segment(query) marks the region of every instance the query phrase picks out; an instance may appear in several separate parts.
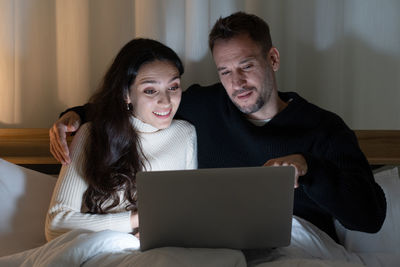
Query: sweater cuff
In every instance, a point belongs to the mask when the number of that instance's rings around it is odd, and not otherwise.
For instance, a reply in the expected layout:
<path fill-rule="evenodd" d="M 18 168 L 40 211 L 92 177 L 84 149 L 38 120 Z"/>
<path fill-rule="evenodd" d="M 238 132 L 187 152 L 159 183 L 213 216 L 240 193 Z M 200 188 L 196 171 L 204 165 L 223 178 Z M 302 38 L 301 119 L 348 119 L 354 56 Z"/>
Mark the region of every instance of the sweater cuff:
<path fill-rule="evenodd" d="M 302 185 L 306 185 L 308 186 L 312 184 L 313 182 L 313 177 L 315 177 L 315 174 L 313 174 L 315 168 L 320 164 L 317 159 L 309 153 L 299 153 L 305 158 L 307 165 L 307 172 L 304 176 L 300 176 L 298 182 Z"/>
<path fill-rule="evenodd" d="M 314 193 L 323 194 L 323 192 L 331 192 L 333 184 L 332 177 L 335 177 L 337 170 L 334 166 L 327 161 L 314 156 L 309 153 L 302 153 L 306 161 L 308 166 L 308 170 L 306 175 L 299 177 L 299 184 L 307 186 L 308 190 L 312 189 Z"/>
<path fill-rule="evenodd" d="M 128 233 L 132 232 L 132 230 L 130 220 L 131 212 L 129 211 L 125 212 L 113 213 L 110 214 L 109 227 L 110 230 Z"/>

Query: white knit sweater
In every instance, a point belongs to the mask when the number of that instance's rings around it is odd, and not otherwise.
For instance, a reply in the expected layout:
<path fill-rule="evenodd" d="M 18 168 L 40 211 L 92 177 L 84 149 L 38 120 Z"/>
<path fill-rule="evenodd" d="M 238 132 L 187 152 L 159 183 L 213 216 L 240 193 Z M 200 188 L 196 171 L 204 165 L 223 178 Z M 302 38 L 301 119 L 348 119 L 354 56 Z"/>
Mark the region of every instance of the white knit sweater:
<path fill-rule="evenodd" d="M 98 231 L 108 229 L 123 232 L 131 232 L 130 219 L 130 211 L 126 211 L 124 203 L 122 203 L 107 214 L 94 214 L 84 213 L 85 209 L 83 206 L 83 195 L 88 186 L 83 177 L 83 165 L 85 161 L 85 147 L 89 134 L 89 130 L 90 124 L 84 124 L 77 133 L 70 146 L 70 150 L 71 164 L 62 166 L 53 194 L 46 220 L 45 228 L 45 232 L 47 240 L 51 240 L 68 231 L 74 229 L 86 229 L 94 231 Z M 146 170 L 168 170 L 191 169 L 197 168 L 197 146 L 195 128 L 186 121 L 174 120 L 169 128 L 161 130 L 157 129 L 152 126 L 132 117 L 131 121 L 133 126 L 139 133 L 143 153 L 148 162 L 145 165 Z"/>

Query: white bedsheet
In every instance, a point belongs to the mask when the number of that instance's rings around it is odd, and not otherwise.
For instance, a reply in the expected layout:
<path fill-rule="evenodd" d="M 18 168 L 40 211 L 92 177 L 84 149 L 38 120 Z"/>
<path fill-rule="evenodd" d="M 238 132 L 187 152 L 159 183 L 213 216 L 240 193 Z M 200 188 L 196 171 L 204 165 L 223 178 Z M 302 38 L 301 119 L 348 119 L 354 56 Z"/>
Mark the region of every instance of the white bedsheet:
<path fill-rule="evenodd" d="M 259 257 L 247 263 L 244 254 L 240 251 L 228 249 L 210 249 L 180 248 L 170 247 L 155 249 L 144 252 L 139 251 L 140 241 L 132 235 L 108 230 L 97 232 L 93 232 L 82 230 L 73 230 L 40 247 L 26 251 L 0 258 L 0 266 L 82 266 L 89 267 L 116 266 L 120 267 L 131 266 L 143 267 L 152 266 L 174 267 L 185 266 L 207 266 L 230 267 L 253 266 L 264 267 L 273 266 L 364 266 L 398 266 L 393 264 L 400 262 L 400 257 L 390 254 L 392 258 L 391 265 L 383 255 L 368 254 L 367 256 L 348 252 L 345 248 L 337 244 L 324 233 L 310 223 L 296 217 L 293 219 L 292 240 L 290 247 L 277 249 L 264 253 L 260 253 Z"/>
<path fill-rule="evenodd" d="M 0 159 L 0 256 L 6 255 L 37 247 L 45 243 L 44 228 L 45 219 L 54 186 L 56 182 L 56 178 L 42 173 L 24 168 Z"/>
<path fill-rule="evenodd" d="M 108 230 L 97 232 L 91 232 L 83 230 L 73 230 L 38 248 L 0 258 L 0 266 L 17 266 L 26 267 L 31 266 L 36 267 L 56 266 L 61 267 L 80 266 L 91 267 L 114 266 L 124 267 L 125 266 L 163 266 L 167 267 L 171 266 L 218 266 L 222 267 L 227 266 L 246 266 L 245 258 L 240 251 L 225 249 L 205 249 L 163 248 L 151 250 L 143 253 L 138 251 L 139 245 L 139 240 L 132 235 Z"/>
<path fill-rule="evenodd" d="M 50 176 L 20 167 L 0 159 L 0 256 L 22 251 L 23 252 L 0 258 L 0 266 L 140 266 L 246 266 L 245 258 L 242 252 L 228 249 L 202 249 L 168 248 L 157 249 L 142 253 L 138 251 L 139 242 L 132 235 L 109 231 L 95 233 L 84 231 L 72 231 L 44 245 L 44 220 L 55 179 Z M 360 265 L 389 267 L 400 266 L 400 239 L 399 214 L 400 196 L 400 184 L 398 167 L 375 173 L 375 178 L 385 191 L 388 203 L 388 211 L 385 223 L 380 232 L 376 234 L 368 234 L 345 230 L 339 233 L 345 247 L 337 244 L 313 225 L 298 218 L 293 218 L 292 242 L 291 246 L 275 250 L 264 254 L 250 262 L 250 266 L 266 267 L 271 266 L 360 266 Z M 35 248 L 30 250 L 23 251 L 29 248 Z M 272 259 L 272 262 L 264 262 Z"/>

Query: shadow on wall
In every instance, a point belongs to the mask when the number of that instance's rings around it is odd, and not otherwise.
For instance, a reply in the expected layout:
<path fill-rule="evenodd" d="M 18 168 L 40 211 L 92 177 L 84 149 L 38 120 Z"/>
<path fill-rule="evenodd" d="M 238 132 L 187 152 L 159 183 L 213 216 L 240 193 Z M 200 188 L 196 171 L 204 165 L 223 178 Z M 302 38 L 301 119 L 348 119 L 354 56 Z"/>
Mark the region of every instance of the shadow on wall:
<path fill-rule="evenodd" d="M 185 68 L 185 72 L 182 78 L 182 87 L 184 91 L 190 86 L 195 83 L 206 86 L 219 82 L 217 71 L 212 57 L 211 52 L 207 52 L 204 57 L 197 61 L 186 61 Z"/>
<path fill-rule="evenodd" d="M 398 116 L 400 109 L 398 103 L 400 99 L 400 83 L 398 76 L 400 69 L 400 58 L 370 46 L 364 41 L 356 36 L 344 36 L 344 38 L 323 50 L 317 50 L 314 46 L 300 42 L 296 44 L 297 55 L 295 73 L 285 74 L 286 79 L 294 76 L 296 89 L 304 98 L 311 102 L 340 115 L 351 128 L 358 129 L 400 129 L 400 120 Z"/>
<path fill-rule="evenodd" d="M 278 48 L 281 52 L 281 68 L 278 74 L 278 89 L 285 91 L 297 91 L 305 98 L 311 102 L 340 115 L 351 128 L 360 129 L 400 129 L 400 119 L 397 115 L 400 111 L 398 103 L 400 99 L 400 50 L 395 40 L 399 40 L 398 29 L 390 25 L 398 20 L 391 10 L 398 4 L 388 3 L 376 7 L 374 2 L 368 1 L 361 11 L 355 3 L 339 2 L 318 2 L 307 5 L 298 4 L 286 9 L 287 15 L 284 21 L 284 40 Z M 369 15 L 373 13 L 373 20 Z"/>

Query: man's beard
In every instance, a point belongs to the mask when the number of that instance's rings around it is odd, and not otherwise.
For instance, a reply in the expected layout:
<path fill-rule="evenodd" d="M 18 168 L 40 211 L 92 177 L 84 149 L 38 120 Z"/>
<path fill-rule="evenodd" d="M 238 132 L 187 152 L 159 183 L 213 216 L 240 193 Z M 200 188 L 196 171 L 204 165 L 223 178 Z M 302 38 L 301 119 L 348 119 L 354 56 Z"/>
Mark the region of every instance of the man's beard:
<path fill-rule="evenodd" d="M 234 102 L 233 102 L 240 111 L 245 114 L 249 114 L 254 113 L 258 111 L 264 106 L 265 102 L 262 98 L 263 97 L 259 96 L 254 104 L 250 106 L 244 106 L 244 107 L 239 105 L 238 103 Z"/>
<path fill-rule="evenodd" d="M 257 90 L 253 88 L 251 89 L 246 89 L 244 88 L 237 91 L 232 94 L 232 101 L 235 105 L 241 112 L 245 114 L 249 114 L 254 113 L 258 111 L 264 106 L 265 102 L 262 96 L 260 94 L 258 97 L 255 103 L 249 106 L 241 106 L 235 101 L 233 99 L 235 99 L 237 95 L 238 95 L 247 91 L 252 91 L 256 92 Z"/>

